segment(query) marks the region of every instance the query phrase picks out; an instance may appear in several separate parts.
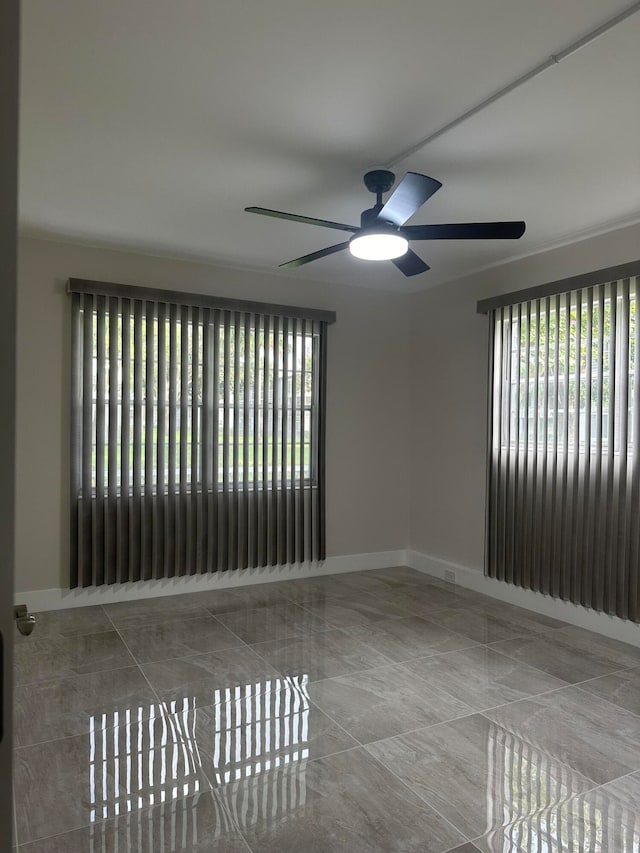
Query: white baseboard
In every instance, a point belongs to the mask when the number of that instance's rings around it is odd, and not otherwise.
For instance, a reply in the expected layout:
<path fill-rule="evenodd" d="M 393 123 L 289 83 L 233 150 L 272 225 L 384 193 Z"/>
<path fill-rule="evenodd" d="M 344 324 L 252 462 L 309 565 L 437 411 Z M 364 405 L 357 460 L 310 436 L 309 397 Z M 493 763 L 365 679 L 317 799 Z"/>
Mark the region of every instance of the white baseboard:
<path fill-rule="evenodd" d="M 287 580 L 406 565 L 437 578 L 446 579 L 445 573 L 453 572 L 457 584 L 494 598 L 640 647 L 640 625 L 509 584 L 485 577 L 480 571 L 411 550 L 399 550 L 329 557 L 323 563 L 307 563 L 278 567 L 201 575 L 72 590 L 60 588 L 15 592 L 15 604 L 25 603 L 31 612 L 104 604 L 216 589 L 224 589 Z"/>
<path fill-rule="evenodd" d="M 15 604 L 27 604 L 29 612 L 33 612 L 103 604 L 217 589 L 221 589 L 301 578 L 406 565 L 407 553 L 404 549 L 382 552 L 329 557 L 321 563 L 307 563 L 276 567 L 243 570 L 191 576 L 71 590 L 60 588 L 15 592 Z"/>
<path fill-rule="evenodd" d="M 444 572 L 453 573 L 457 584 L 494 598 L 601 634 L 608 637 L 640 647 L 640 624 L 631 622 L 558 599 L 490 578 L 485 577 L 482 571 L 476 570 L 411 550 L 407 550 L 407 565 L 416 570 L 441 579 L 448 580 Z"/>

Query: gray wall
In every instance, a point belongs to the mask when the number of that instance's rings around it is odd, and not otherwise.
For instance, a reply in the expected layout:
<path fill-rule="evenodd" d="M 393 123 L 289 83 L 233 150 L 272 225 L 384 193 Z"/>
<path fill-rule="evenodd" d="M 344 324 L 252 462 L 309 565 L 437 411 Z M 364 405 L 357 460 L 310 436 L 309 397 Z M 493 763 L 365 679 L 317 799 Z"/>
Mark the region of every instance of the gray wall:
<path fill-rule="evenodd" d="M 488 318 L 476 313 L 476 303 L 479 299 L 638 259 L 640 255 L 640 224 L 530 257 L 412 296 L 410 318 L 410 370 L 411 396 L 410 433 L 410 547 L 419 552 L 477 570 L 483 570 L 484 540 L 487 424 Z"/>
<path fill-rule="evenodd" d="M 408 439 L 408 297 L 375 291 L 301 281 L 276 275 L 264 275 L 163 258 L 25 238 L 19 246 L 18 335 L 16 587 L 22 591 L 68 587 L 68 480 L 69 344 L 67 278 L 79 277 L 337 310 L 337 323 L 329 329 L 327 441 L 327 544 L 329 557 L 406 548 L 408 532 L 407 457 Z"/>

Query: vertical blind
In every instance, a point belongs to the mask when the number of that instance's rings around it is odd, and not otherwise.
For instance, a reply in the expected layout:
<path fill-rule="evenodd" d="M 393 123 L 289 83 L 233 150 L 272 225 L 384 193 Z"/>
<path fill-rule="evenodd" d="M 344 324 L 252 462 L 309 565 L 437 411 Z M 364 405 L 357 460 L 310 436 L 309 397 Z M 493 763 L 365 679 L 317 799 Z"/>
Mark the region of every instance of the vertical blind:
<path fill-rule="evenodd" d="M 277 313 L 275 306 L 235 303 L 178 294 L 70 280 L 72 308 L 71 587 L 88 586 L 325 559 L 324 467 L 326 328 L 333 315 L 310 311 L 311 317 Z"/>
<path fill-rule="evenodd" d="M 490 445 L 487 575 L 638 622 L 640 618 L 638 586 L 640 543 L 640 407 L 638 350 L 640 330 L 637 320 L 638 277 L 631 277 L 494 308 L 491 314 L 492 346 L 492 404 L 490 408 Z"/>

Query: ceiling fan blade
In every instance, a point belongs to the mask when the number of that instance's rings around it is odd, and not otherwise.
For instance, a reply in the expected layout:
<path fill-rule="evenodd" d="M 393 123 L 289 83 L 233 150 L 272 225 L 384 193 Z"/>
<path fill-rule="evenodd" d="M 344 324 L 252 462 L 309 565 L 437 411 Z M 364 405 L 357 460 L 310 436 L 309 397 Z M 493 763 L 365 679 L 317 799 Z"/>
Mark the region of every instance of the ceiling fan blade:
<path fill-rule="evenodd" d="M 526 226 L 524 221 L 508 221 L 504 222 L 466 223 L 424 225 L 408 226 L 402 229 L 402 233 L 410 240 L 470 239 L 518 239 L 523 235 Z"/>
<path fill-rule="evenodd" d="M 280 267 L 291 268 L 299 267 L 308 263 L 336 253 L 343 250 L 349 246 L 349 240 L 306 255 L 279 265 Z"/>
<path fill-rule="evenodd" d="M 392 260 L 392 263 L 406 276 L 410 277 L 425 272 L 431 267 L 423 261 L 416 253 L 409 249 L 405 254 L 398 258 Z"/>
<path fill-rule="evenodd" d="M 244 211 L 276 218 L 307 224 L 356 233 L 359 229 L 358 227 L 340 223 L 292 214 L 284 212 L 258 207 L 247 207 Z"/>
<path fill-rule="evenodd" d="M 401 226 L 442 186 L 441 182 L 427 176 L 411 172 L 407 172 L 379 212 L 377 219 L 381 221 L 388 221 L 397 226 Z"/>

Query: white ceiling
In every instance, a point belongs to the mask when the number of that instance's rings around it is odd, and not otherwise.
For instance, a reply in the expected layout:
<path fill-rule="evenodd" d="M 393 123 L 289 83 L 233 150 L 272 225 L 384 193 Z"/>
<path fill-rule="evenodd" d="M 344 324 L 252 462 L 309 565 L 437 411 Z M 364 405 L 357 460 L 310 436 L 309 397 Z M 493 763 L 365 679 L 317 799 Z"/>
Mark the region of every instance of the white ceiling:
<path fill-rule="evenodd" d="M 23 0 L 20 215 L 23 232 L 272 271 L 279 263 L 343 240 L 339 232 L 250 215 L 242 208 L 255 205 L 358 224 L 360 211 L 374 202 L 362 183 L 363 172 L 385 162 L 628 6 L 618 0 L 321 0 L 234 0 Z M 408 280 L 391 265 L 355 261 L 347 251 L 285 274 L 292 276 L 404 291 L 421 289 L 506 260 L 640 219 L 640 14 L 636 14 L 592 43 L 397 165 L 399 177 L 408 169 L 434 176 L 445 185 L 410 222 L 526 219 L 527 231 L 521 241 L 414 243 L 432 271 Z"/>

